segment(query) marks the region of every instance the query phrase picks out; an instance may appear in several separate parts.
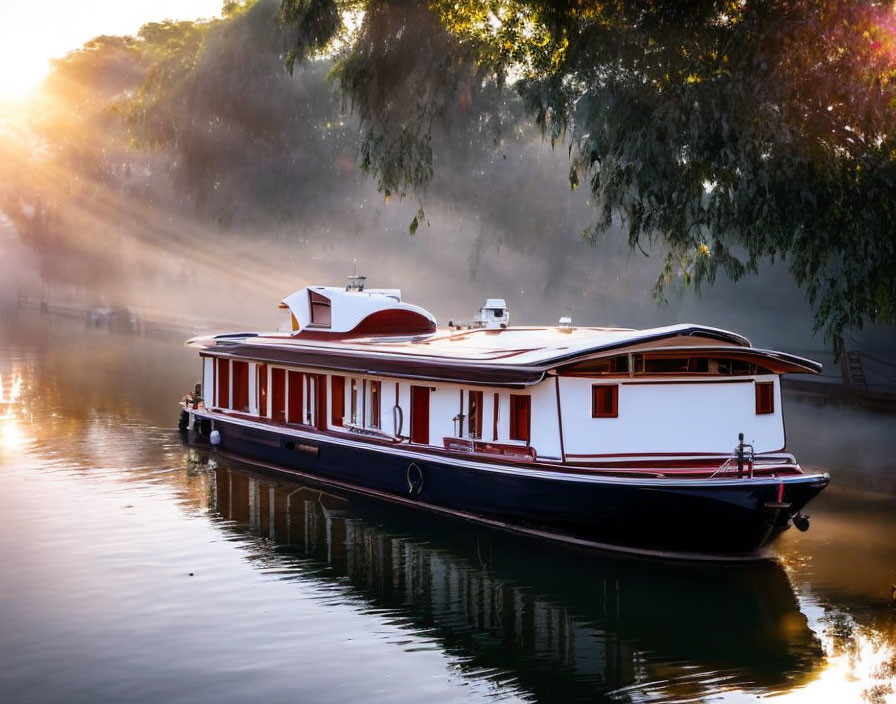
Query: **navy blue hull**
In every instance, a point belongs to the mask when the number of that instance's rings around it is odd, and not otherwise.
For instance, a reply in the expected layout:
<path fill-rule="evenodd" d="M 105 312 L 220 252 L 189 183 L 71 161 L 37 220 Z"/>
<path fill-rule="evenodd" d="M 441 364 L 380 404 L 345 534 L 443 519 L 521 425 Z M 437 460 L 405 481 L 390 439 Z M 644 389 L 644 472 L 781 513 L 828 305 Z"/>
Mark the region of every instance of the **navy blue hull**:
<path fill-rule="evenodd" d="M 752 556 L 789 526 L 790 518 L 827 485 L 827 475 L 808 475 L 774 479 L 723 479 L 701 480 L 610 478 L 535 471 L 523 466 L 474 467 L 478 463 L 431 455 L 413 447 L 339 442 L 326 435 L 301 437 L 280 432 L 276 427 L 264 428 L 215 417 L 215 427 L 221 435 L 220 449 L 234 455 L 268 465 L 272 469 L 291 472 L 434 510 L 449 512 L 509 528 L 606 548 L 690 556 Z M 783 508 L 778 501 L 779 484 L 784 482 Z"/>

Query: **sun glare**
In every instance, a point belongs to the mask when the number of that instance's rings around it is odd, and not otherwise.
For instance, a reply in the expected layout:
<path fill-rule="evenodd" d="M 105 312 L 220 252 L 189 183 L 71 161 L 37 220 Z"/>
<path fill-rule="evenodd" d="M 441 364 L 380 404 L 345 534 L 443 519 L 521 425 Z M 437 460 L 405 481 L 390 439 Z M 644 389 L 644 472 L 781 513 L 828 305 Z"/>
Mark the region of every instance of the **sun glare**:
<path fill-rule="evenodd" d="M 0 99 L 15 100 L 23 98 L 35 89 L 47 74 L 49 69 L 49 62 L 46 57 L 15 53 L 9 46 L 4 44 L 0 50 Z"/>
<path fill-rule="evenodd" d="M 193 19 L 218 15 L 222 5 L 221 0 L 107 0 L 88 0 L 81 2 L 66 0 L 46 0 L 40 3 L 0 2 L 0 101 L 19 101 L 37 88 L 50 69 L 50 60 L 76 50 L 91 38 L 104 34 L 134 34 L 144 23 L 166 19 Z"/>

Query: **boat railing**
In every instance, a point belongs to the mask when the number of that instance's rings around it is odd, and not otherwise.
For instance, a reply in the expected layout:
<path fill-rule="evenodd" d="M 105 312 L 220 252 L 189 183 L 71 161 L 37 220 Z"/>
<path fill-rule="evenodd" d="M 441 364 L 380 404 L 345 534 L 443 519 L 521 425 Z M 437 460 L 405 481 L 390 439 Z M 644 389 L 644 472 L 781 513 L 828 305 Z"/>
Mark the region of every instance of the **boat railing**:
<path fill-rule="evenodd" d="M 348 421 L 344 421 L 343 428 L 352 433 L 364 436 L 388 441 L 397 443 L 402 441 L 402 437 L 377 428 L 370 427 Z"/>
<path fill-rule="evenodd" d="M 762 456 L 758 458 L 752 445 L 743 442 L 742 432 L 739 436 L 739 442 L 730 456 L 726 458 L 722 464 L 711 473 L 710 478 L 736 472 L 738 478 L 746 477 L 752 479 L 756 474 L 781 473 L 785 471 L 789 473 L 802 473 L 802 469 L 798 465 L 793 455 L 789 454 Z"/>

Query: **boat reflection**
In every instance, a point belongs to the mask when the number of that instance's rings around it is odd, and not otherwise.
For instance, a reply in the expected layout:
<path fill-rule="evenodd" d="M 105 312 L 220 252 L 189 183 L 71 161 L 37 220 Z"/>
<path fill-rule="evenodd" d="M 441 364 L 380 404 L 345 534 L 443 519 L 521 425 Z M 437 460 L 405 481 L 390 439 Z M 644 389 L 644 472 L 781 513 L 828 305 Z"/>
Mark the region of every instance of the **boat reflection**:
<path fill-rule="evenodd" d="M 718 694 L 721 686 L 764 693 L 790 689 L 808 679 L 821 664 L 822 650 L 802 613 L 785 571 L 774 562 L 732 565 L 667 563 L 604 556 L 547 544 L 312 486 L 257 474 L 232 461 L 214 468 L 209 505 L 230 530 L 263 538 L 263 559 L 332 581 L 412 627 L 432 634 L 444 648 L 478 671 L 492 671 L 503 683 L 509 676 L 537 697 L 550 694 L 552 700 L 588 700 L 604 692 L 626 700 L 628 688 L 659 680 L 677 680 L 672 690 L 680 696 Z M 208 460 L 197 450 L 193 460 L 200 466 Z"/>

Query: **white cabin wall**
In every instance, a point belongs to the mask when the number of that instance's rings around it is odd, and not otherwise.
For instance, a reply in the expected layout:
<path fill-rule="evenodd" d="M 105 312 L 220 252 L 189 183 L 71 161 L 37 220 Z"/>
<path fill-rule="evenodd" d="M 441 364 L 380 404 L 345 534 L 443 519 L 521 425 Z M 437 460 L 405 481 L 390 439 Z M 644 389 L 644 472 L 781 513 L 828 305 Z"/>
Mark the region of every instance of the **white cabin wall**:
<path fill-rule="evenodd" d="M 455 430 L 456 423 L 452 419 L 458 414 L 459 404 L 459 386 L 435 385 L 435 390 L 430 393 L 430 444 L 442 446 L 444 437 L 452 437 L 456 435 Z"/>
<path fill-rule="evenodd" d="M 210 407 L 214 405 L 214 396 L 215 392 L 214 385 L 214 367 L 215 359 L 211 357 L 203 357 L 203 382 L 202 395 L 206 406 Z"/>
<path fill-rule="evenodd" d="M 490 442 L 494 440 L 494 389 L 484 388 L 483 391 L 483 407 L 482 440 Z"/>
<path fill-rule="evenodd" d="M 411 395 L 409 383 L 403 381 L 399 383 L 399 404 L 402 410 L 403 418 L 402 426 L 399 434 L 405 437 L 409 437 L 410 433 L 410 423 L 411 419 L 410 410 L 410 401 Z"/>
<path fill-rule="evenodd" d="M 381 407 L 382 429 L 385 432 L 397 435 L 397 424 L 398 418 L 397 413 L 393 410 L 396 403 L 396 384 L 395 380 L 389 379 L 382 379 Z"/>
<path fill-rule="evenodd" d="M 743 432 L 747 443 L 753 444 L 757 453 L 781 450 L 785 444 L 781 407 L 780 383 L 777 375 L 763 375 L 744 381 L 720 381 L 684 383 L 628 383 L 624 380 L 604 380 L 564 377 L 560 381 L 565 450 L 568 455 L 632 453 L 730 453 L 737 443 L 738 433 Z M 618 383 L 618 418 L 592 418 L 591 388 L 594 383 Z M 775 409 L 773 414 L 756 415 L 754 380 L 774 382 Z"/>
<path fill-rule="evenodd" d="M 557 404 L 554 378 L 549 377 L 545 380 L 530 388 L 531 402 L 530 433 L 530 444 L 536 451 L 539 457 L 561 459 L 561 451 L 557 418 Z"/>
<path fill-rule="evenodd" d="M 249 406 L 249 413 L 258 415 L 257 392 L 257 363 L 249 362 L 248 365 L 248 384 Z"/>
<path fill-rule="evenodd" d="M 509 440 L 510 404 L 509 393 L 505 391 L 500 391 L 499 396 L 498 429 L 498 441 L 505 441 Z"/>

